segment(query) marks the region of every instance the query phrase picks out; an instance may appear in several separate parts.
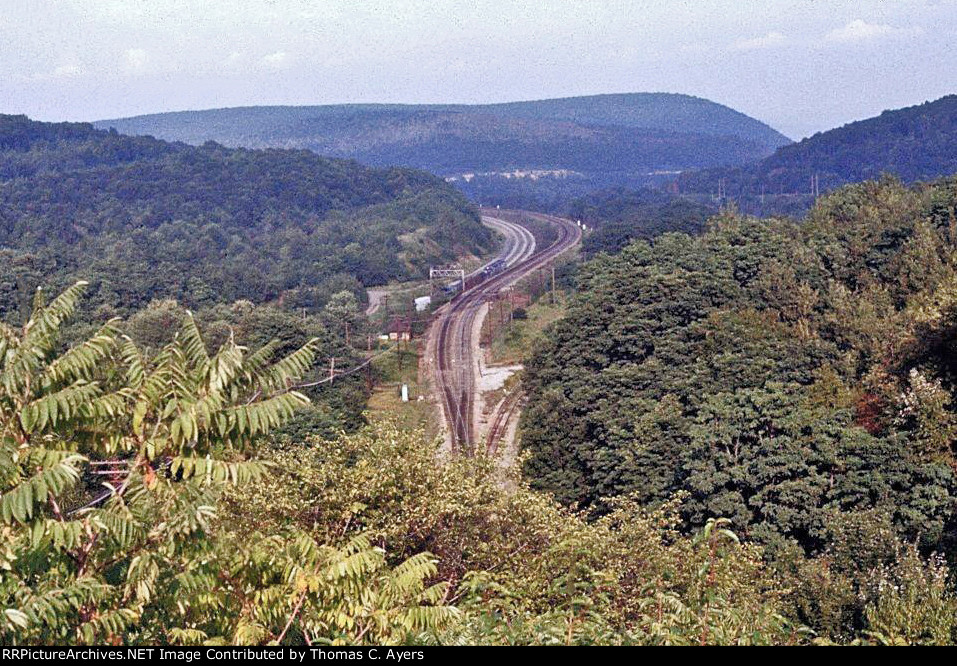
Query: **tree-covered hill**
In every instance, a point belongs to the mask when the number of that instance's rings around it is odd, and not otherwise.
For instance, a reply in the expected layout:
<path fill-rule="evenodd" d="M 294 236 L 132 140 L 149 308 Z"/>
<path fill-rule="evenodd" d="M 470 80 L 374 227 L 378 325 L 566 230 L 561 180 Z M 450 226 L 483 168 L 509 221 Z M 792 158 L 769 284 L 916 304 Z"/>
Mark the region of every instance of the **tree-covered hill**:
<path fill-rule="evenodd" d="M 94 129 L 90 124 L 40 124 L 21 116 L 0 116 L 0 311 L 15 308 L 38 283 L 57 289 L 80 278 L 91 280 L 94 302 L 121 314 L 157 298 L 172 297 L 193 307 L 244 299 L 259 302 L 281 299 L 302 307 L 321 307 L 332 293 L 419 275 L 430 263 L 447 261 L 462 253 L 488 249 L 492 239 L 465 198 L 435 176 L 406 169 L 370 169 L 352 161 L 322 158 L 308 151 L 231 149 L 209 142 L 199 147 Z"/>
<path fill-rule="evenodd" d="M 755 165 L 729 169 L 717 169 L 683 175 L 680 180 L 681 191 L 711 194 L 717 192 L 718 180 L 722 181 L 722 190 L 727 196 L 749 202 L 761 197 L 800 194 L 809 202 L 813 176 L 817 178 L 818 189 L 823 192 L 847 183 L 876 178 L 885 173 L 894 175 L 906 182 L 930 180 L 957 172 L 957 95 L 950 95 L 931 102 L 896 110 L 889 110 L 876 117 L 848 124 L 778 148 L 776 152 Z"/>
<path fill-rule="evenodd" d="M 847 186 L 822 199 L 803 224 L 728 213 L 713 219 L 703 235 L 667 234 L 631 245 L 618 255 L 598 257 L 586 265 L 579 278 L 579 294 L 526 367 L 525 385 L 531 401 L 523 416 L 523 444 L 530 454 L 527 469 L 535 484 L 568 503 L 605 512 L 609 497 L 629 496 L 651 506 L 680 494 L 685 524 L 698 527 L 713 517 L 729 517 L 738 533 L 770 546 L 773 553 L 796 545 L 811 553 L 824 547 L 836 513 L 878 512 L 904 536 L 957 557 L 954 541 L 957 516 L 957 404 L 954 399 L 957 376 L 957 179 L 910 189 L 891 179 Z"/>
<path fill-rule="evenodd" d="M 790 140 L 766 125 L 728 107 L 687 95 L 648 93 L 598 96 L 486 105 L 351 105 L 300 107 L 254 107 L 158 114 L 97 122 L 98 127 L 198 144 L 211 139 L 230 146 L 306 148 L 325 155 L 356 158 L 368 164 L 412 166 L 445 176 L 474 172 L 508 172 L 516 170 L 572 170 L 602 183 L 648 179 L 655 171 L 744 164 L 764 157 Z"/>
<path fill-rule="evenodd" d="M 682 232 L 694 235 L 704 230 L 707 219 L 718 211 L 714 208 L 694 201 L 650 188 L 637 190 L 622 188 L 597 191 L 573 200 L 566 206 L 565 213 L 572 218 L 583 222 L 593 231 L 584 237 L 583 248 L 587 255 L 603 252 L 616 253 L 633 241 L 639 239 L 650 239 L 667 232 Z"/>

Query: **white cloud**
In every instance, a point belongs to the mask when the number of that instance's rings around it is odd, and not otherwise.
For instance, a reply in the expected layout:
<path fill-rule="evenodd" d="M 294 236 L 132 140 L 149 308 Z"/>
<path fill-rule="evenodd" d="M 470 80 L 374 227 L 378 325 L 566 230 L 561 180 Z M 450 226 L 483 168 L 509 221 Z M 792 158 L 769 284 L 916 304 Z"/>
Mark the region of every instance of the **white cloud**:
<path fill-rule="evenodd" d="M 221 61 L 220 70 L 228 74 L 235 74 L 245 72 L 248 66 L 248 57 L 239 51 L 232 51 L 225 59 Z"/>
<path fill-rule="evenodd" d="M 127 70 L 134 73 L 138 73 L 143 71 L 149 59 L 149 56 L 146 50 L 141 48 L 133 48 L 127 50 L 125 53 L 125 65 Z"/>
<path fill-rule="evenodd" d="M 51 70 L 29 75 L 22 74 L 17 78 L 22 81 L 55 81 L 59 79 L 68 79 L 78 77 L 83 75 L 84 71 L 79 65 L 72 63 L 57 66 Z"/>
<path fill-rule="evenodd" d="M 738 40 L 732 47 L 735 50 L 744 51 L 771 48 L 779 46 L 784 44 L 788 41 L 785 35 L 776 31 L 772 31 L 763 36 L 747 39 Z"/>
<path fill-rule="evenodd" d="M 854 43 L 894 36 L 914 36 L 923 34 L 923 30 L 919 27 L 913 28 L 896 28 L 889 25 L 869 23 L 860 19 L 855 19 L 842 28 L 834 29 L 826 35 L 826 41 L 837 43 Z"/>
<path fill-rule="evenodd" d="M 267 54 L 262 59 L 262 64 L 269 68 L 277 70 L 285 69 L 288 64 L 289 57 L 287 53 L 283 51 Z"/>
<path fill-rule="evenodd" d="M 82 74 L 82 70 L 77 64 L 67 64 L 56 67 L 52 74 L 56 78 L 70 78 L 78 76 Z"/>

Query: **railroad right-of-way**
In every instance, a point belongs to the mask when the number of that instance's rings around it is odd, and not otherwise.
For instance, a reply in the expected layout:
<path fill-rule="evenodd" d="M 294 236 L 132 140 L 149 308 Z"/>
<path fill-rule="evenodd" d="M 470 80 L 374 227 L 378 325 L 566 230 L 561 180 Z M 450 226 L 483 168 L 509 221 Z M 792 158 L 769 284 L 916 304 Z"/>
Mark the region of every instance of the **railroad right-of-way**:
<path fill-rule="evenodd" d="M 470 454 L 475 452 L 474 406 L 476 402 L 478 339 L 474 332 L 481 326 L 485 303 L 501 291 L 548 264 L 580 242 L 581 230 L 575 222 L 555 216 L 521 211 L 484 211 L 483 222 L 496 229 L 507 238 L 501 257 L 506 265 L 504 270 L 468 288 L 441 309 L 432 325 L 431 366 L 433 384 L 440 401 L 452 451 Z M 545 248 L 537 247 L 532 232 L 521 222 L 529 218 L 555 225 L 557 238 Z"/>

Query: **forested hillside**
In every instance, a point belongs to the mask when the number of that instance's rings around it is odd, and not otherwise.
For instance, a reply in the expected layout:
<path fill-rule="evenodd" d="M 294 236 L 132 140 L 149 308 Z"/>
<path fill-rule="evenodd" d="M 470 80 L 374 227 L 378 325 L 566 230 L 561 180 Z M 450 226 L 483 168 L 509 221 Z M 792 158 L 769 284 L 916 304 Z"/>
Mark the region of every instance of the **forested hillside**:
<path fill-rule="evenodd" d="M 362 314 L 365 286 L 422 276 L 430 264 L 452 261 L 461 254 L 490 250 L 493 240 L 468 202 L 452 188 L 429 174 L 402 169 L 374 170 L 350 161 L 325 159 L 306 151 L 228 149 L 213 143 L 196 147 L 96 130 L 86 124 L 41 124 L 18 116 L 0 116 L 0 321 L 23 322 L 38 287 L 51 294 L 81 279 L 89 283 L 80 316 L 83 326 L 69 332 L 71 340 L 118 315 L 127 319 L 120 328 L 152 356 L 170 342 L 188 307 L 216 343 L 232 337 L 237 344 L 256 347 L 275 339 L 279 352 L 313 341 L 314 355 L 324 366 L 334 356 L 343 368 L 360 363 L 372 331 Z M 314 402 L 298 409 L 283 435 L 330 434 L 362 425 L 368 389 L 360 375 L 304 391 Z M 310 368 L 305 377 L 313 381 L 328 368 Z"/>
<path fill-rule="evenodd" d="M 662 171 L 747 164 L 767 156 L 790 140 L 768 126 L 730 108 L 699 98 L 682 95 L 649 93 L 599 96 L 486 105 L 350 105 L 307 107 L 257 107 L 160 114 L 96 122 L 98 127 L 198 144 L 211 139 L 230 146 L 307 148 L 324 155 L 354 158 L 374 166 L 400 165 L 425 169 L 443 176 L 458 176 L 456 184 L 481 203 L 516 204 L 516 187 L 527 191 L 532 201 L 545 205 L 555 195 L 555 178 L 564 185 L 568 175 L 585 190 L 627 184 L 656 183 Z M 523 172 L 519 180 L 503 175 L 516 171 Z M 562 172 L 557 174 L 530 174 L 534 171 Z"/>
<path fill-rule="evenodd" d="M 683 174 L 679 180 L 682 192 L 715 194 L 720 180 L 723 194 L 750 208 L 767 198 L 778 210 L 794 203 L 779 195 L 802 195 L 805 206 L 811 201 L 812 177 L 817 177 L 817 187 L 822 193 L 844 184 L 880 177 L 883 173 L 893 175 L 907 182 L 926 181 L 957 172 L 957 95 L 952 95 L 911 107 L 886 111 L 879 116 L 820 133 L 796 143 L 780 147 L 775 153 L 754 165 L 737 168 L 708 170 Z"/>
<path fill-rule="evenodd" d="M 879 522 L 922 547 L 955 558 L 957 405 L 954 401 L 957 368 L 957 179 L 909 189 L 892 179 L 844 187 L 820 201 L 803 224 L 727 213 L 715 218 L 704 235 L 668 234 L 630 245 L 620 255 L 599 257 L 583 268 L 577 298 L 527 368 L 525 380 L 531 403 L 524 415 L 523 443 L 530 455 L 526 468 L 535 486 L 550 491 L 564 503 L 602 514 L 615 504 L 608 498 L 628 496 L 649 507 L 679 496 L 684 525 L 698 528 L 714 517 L 727 517 L 736 532 L 780 555 L 796 548 L 811 555 L 832 547 L 834 525 L 842 521 Z"/>
<path fill-rule="evenodd" d="M 573 200 L 567 205 L 565 212 L 570 218 L 584 222 L 593 231 L 584 238 L 583 247 L 587 255 L 603 252 L 616 253 L 633 241 L 639 239 L 650 239 L 667 232 L 699 233 L 704 230 L 707 219 L 717 212 L 717 208 L 692 200 L 649 188 L 638 190 L 621 188 L 594 192 Z"/>
<path fill-rule="evenodd" d="M 91 303 L 112 313 L 127 314 L 157 298 L 175 298 L 192 308 L 247 299 L 258 303 L 280 299 L 293 306 L 320 309 L 332 295 L 345 289 L 362 296 L 360 287 L 422 275 L 430 263 L 447 262 L 462 253 L 489 250 L 492 238 L 465 199 L 442 181 L 425 173 L 402 169 L 375 170 L 350 161 L 325 159 L 307 151 L 228 149 L 211 142 L 198 147 L 92 129 L 91 125 L 37 123 L 20 116 L 0 116 L 0 314 L 20 309 L 38 284 L 59 289 L 81 278 L 91 281 Z"/>

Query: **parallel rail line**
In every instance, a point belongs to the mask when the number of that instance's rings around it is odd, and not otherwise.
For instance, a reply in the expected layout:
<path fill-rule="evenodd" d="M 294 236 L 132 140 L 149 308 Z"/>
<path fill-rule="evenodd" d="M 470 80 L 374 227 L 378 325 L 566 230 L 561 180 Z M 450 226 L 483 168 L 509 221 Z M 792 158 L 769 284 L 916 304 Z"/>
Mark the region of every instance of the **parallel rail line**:
<path fill-rule="evenodd" d="M 536 251 L 533 236 L 528 230 L 515 222 L 485 215 L 488 224 L 507 229 L 513 234 L 514 242 L 507 247 L 504 256 L 507 266 L 505 270 L 475 285 L 453 298 L 436 324 L 437 338 L 435 346 L 435 378 L 447 424 L 450 431 L 453 451 L 473 454 L 475 378 L 472 351 L 472 336 L 475 320 L 486 300 L 508 286 L 552 261 L 580 241 L 581 231 L 575 223 L 555 216 L 516 211 L 504 213 L 514 219 L 523 215 L 552 223 L 557 226 L 557 238 L 547 248 Z"/>
<path fill-rule="evenodd" d="M 498 407 L 495 413 L 486 441 L 486 450 L 489 455 L 493 455 L 497 452 L 498 446 L 504 436 L 513 415 L 518 408 L 524 397 L 524 393 L 520 390 L 515 390 L 505 398 Z"/>

